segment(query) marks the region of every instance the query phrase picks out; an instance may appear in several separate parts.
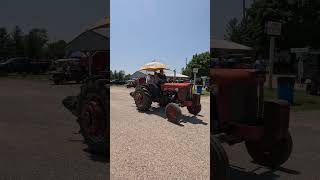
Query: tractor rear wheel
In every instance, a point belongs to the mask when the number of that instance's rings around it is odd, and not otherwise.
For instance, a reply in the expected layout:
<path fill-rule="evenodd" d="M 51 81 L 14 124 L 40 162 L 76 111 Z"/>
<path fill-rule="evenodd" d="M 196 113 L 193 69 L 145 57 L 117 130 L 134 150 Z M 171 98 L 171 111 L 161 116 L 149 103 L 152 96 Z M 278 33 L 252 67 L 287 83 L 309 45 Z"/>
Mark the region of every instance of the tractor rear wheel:
<path fill-rule="evenodd" d="M 196 116 L 201 110 L 201 104 L 197 105 L 187 106 L 187 108 L 189 112 L 190 113 Z"/>
<path fill-rule="evenodd" d="M 293 141 L 292 143 L 292 138 L 289 132 L 288 132 L 286 136 L 283 139 L 274 141 L 270 140 L 268 142 L 264 141 L 252 142 L 246 141 L 245 143 L 247 150 L 249 154 L 256 163 L 265 166 L 273 168 L 277 168 L 278 167 L 287 161 L 292 151 Z"/>
<path fill-rule="evenodd" d="M 210 173 L 210 179 L 224 180 L 228 180 L 230 176 L 229 169 L 229 161 L 226 153 L 224 149 L 219 140 L 212 135 L 210 137 L 210 150 L 211 154 L 210 156 L 210 160 L 212 164 L 210 167 L 211 168 Z"/>
<path fill-rule="evenodd" d="M 165 109 L 165 113 L 169 121 L 174 123 L 179 124 L 182 117 L 182 113 L 180 108 L 177 104 L 173 103 L 169 103 L 166 107 Z"/>
<path fill-rule="evenodd" d="M 141 88 L 137 88 L 135 92 L 133 93 L 132 94 L 134 98 L 136 106 L 139 111 L 146 111 L 150 109 L 152 102 L 151 96 L 146 89 Z"/>
<path fill-rule="evenodd" d="M 109 120 L 107 116 L 109 113 L 109 109 L 107 103 L 109 97 L 108 89 L 103 86 L 98 87 L 94 85 L 94 81 L 84 84 L 81 88 L 81 92 L 79 98 L 79 109 L 78 122 L 80 126 L 80 132 L 84 138 L 87 145 L 89 149 L 92 153 L 103 154 L 108 154 L 109 152 Z"/>

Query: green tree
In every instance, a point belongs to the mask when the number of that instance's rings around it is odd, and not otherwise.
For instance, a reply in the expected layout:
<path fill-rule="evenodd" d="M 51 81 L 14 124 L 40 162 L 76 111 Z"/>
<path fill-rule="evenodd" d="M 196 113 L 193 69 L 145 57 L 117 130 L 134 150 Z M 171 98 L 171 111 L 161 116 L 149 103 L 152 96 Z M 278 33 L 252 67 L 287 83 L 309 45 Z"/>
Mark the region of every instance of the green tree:
<path fill-rule="evenodd" d="M 120 70 L 118 74 L 118 79 L 120 80 L 124 80 L 125 75 L 125 71 L 121 70 Z"/>
<path fill-rule="evenodd" d="M 207 76 L 209 75 L 210 63 L 210 56 L 209 52 L 206 52 L 202 53 L 193 55 L 192 59 L 191 60 L 187 65 L 187 67 L 182 69 L 182 74 L 186 75 L 190 77 L 193 77 L 193 69 L 195 66 L 199 67 L 199 68 L 197 76 Z"/>
<path fill-rule="evenodd" d="M 297 1 L 290 2 L 286 0 L 258 0 L 253 2 L 251 7 L 247 11 L 247 18 L 240 21 L 240 22 L 234 18 L 230 20 L 227 26 L 225 38 L 230 40 L 236 42 L 255 48 L 256 51 L 267 56 L 269 47 L 269 38 L 265 32 L 265 25 L 267 21 L 276 21 L 282 23 L 282 33 L 281 37 L 277 38 L 277 47 L 281 49 L 285 49 L 293 47 L 300 47 L 311 46 L 315 48 L 320 48 L 320 34 L 318 31 L 320 27 L 320 16 L 318 11 L 320 7 L 320 2 L 315 0 L 309 0 L 303 5 Z"/>
<path fill-rule="evenodd" d="M 114 70 L 113 75 L 114 79 L 118 79 L 119 78 L 118 74 L 119 75 L 117 71 L 118 70 Z"/>
<path fill-rule="evenodd" d="M 131 79 L 131 74 L 126 74 L 128 75 L 125 75 L 124 79 L 127 80 Z"/>
<path fill-rule="evenodd" d="M 52 59 L 56 59 L 63 58 L 65 55 L 65 49 L 67 45 L 67 44 L 64 40 L 60 40 L 55 42 L 49 43 L 47 45 L 47 54 L 48 58 Z"/>
<path fill-rule="evenodd" d="M 32 29 L 25 37 L 25 47 L 26 55 L 31 58 L 38 59 L 42 58 L 44 55 L 44 48 L 46 44 L 48 41 L 48 37 L 47 32 L 45 29 L 41 29 L 35 28 L 36 29 Z"/>
<path fill-rule="evenodd" d="M 110 70 L 110 79 L 113 80 L 114 80 L 114 74 L 112 70 Z"/>
<path fill-rule="evenodd" d="M 15 26 L 15 27 L 11 35 L 12 37 L 12 44 L 13 52 L 12 52 L 15 56 L 20 57 L 24 56 L 25 55 L 24 52 L 24 46 L 23 37 L 23 33 L 20 27 L 19 26 Z"/>
<path fill-rule="evenodd" d="M 11 54 L 10 49 L 11 40 L 10 36 L 7 32 L 6 28 L 0 28 L 0 57 L 2 58 L 6 58 L 10 57 Z"/>
<path fill-rule="evenodd" d="M 227 39 L 231 40 L 235 42 L 238 42 L 242 40 L 238 38 L 242 37 L 241 36 L 240 31 L 239 25 L 240 27 L 240 25 L 237 18 L 232 18 L 228 23 L 226 28 L 226 32 L 225 39 Z"/>

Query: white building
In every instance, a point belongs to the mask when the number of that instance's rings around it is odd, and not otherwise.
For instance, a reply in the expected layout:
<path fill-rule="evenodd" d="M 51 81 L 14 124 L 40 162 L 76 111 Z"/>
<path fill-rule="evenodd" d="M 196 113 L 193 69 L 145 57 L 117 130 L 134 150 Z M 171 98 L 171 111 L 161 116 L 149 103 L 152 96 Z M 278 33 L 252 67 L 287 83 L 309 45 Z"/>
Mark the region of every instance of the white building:
<path fill-rule="evenodd" d="M 109 18 L 103 18 L 103 19 L 99 21 L 89 28 L 84 32 L 77 36 L 71 41 L 68 44 L 66 48 L 66 54 L 69 55 L 74 52 L 81 51 L 79 52 L 98 51 L 109 51 L 110 49 L 110 27 Z"/>

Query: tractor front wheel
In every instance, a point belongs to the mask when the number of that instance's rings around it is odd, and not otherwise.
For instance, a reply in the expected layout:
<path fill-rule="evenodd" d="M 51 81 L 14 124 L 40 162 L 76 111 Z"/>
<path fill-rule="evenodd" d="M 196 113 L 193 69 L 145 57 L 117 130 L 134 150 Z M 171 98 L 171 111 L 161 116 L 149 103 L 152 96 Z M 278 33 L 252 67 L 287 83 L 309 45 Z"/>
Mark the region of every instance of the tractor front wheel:
<path fill-rule="evenodd" d="M 169 121 L 174 123 L 179 124 L 182 117 L 182 113 L 180 108 L 177 104 L 173 103 L 169 103 L 166 107 L 165 109 L 165 113 Z"/>
<path fill-rule="evenodd" d="M 138 89 L 133 93 L 131 94 L 134 98 L 136 106 L 139 111 L 146 111 L 150 109 L 152 102 L 151 95 L 142 89 Z"/>
<path fill-rule="evenodd" d="M 108 117 L 110 113 L 109 110 L 109 106 L 108 102 L 109 96 L 109 89 L 105 87 L 103 83 L 99 84 L 94 80 L 90 80 L 81 86 L 81 91 L 78 97 L 78 120 L 77 120 L 80 126 L 80 132 L 84 138 L 89 150 L 93 153 L 98 154 L 109 154 L 109 139 L 110 135 L 109 128 L 109 119 Z"/>
<path fill-rule="evenodd" d="M 278 167 L 287 161 L 292 151 L 293 141 L 292 143 L 292 138 L 289 132 L 288 132 L 286 136 L 283 138 L 279 140 L 270 141 L 263 141 L 263 140 L 255 142 L 246 141 L 245 143 L 247 150 L 249 154 L 256 163 L 265 166 L 273 168 L 277 168 Z"/>
<path fill-rule="evenodd" d="M 102 153 L 106 154 L 108 150 L 108 145 L 106 141 L 107 137 L 107 133 L 105 121 L 106 121 L 106 116 L 104 106 L 102 102 L 103 100 L 98 96 L 94 95 L 83 101 L 81 112 L 79 116 L 78 121 L 80 125 L 81 130 L 80 131 L 89 147 L 90 151 L 94 153 Z"/>
<path fill-rule="evenodd" d="M 210 179 L 224 180 L 228 180 L 230 175 L 229 170 L 229 161 L 226 153 L 224 149 L 219 140 L 212 135 L 210 137 L 210 150 L 211 154 L 210 157 L 210 161 L 212 162 L 210 173 Z"/>

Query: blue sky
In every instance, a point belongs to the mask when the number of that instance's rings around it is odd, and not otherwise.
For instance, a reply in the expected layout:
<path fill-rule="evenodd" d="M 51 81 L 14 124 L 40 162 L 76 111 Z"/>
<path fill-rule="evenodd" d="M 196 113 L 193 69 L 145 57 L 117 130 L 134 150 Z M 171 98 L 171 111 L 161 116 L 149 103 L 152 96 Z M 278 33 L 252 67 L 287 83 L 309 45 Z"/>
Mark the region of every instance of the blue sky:
<path fill-rule="evenodd" d="M 10 33 L 15 25 L 19 25 L 24 31 L 26 33 L 33 28 L 47 28 L 51 40 L 57 40 L 62 39 L 67 41 L 71 40 L 81 33 L 90 26 L 91 26 L 104 17 L 109 15 L 109 0 L 56 0 L 52 1 L 46 0 L 1 0 L 0 9 L 0 27 L 6 27 Z"/>
<path fill-rule="evenodd" d="M 211 20 L 210 18 L 211 24 L 211 35 L 216 38 L 220 39 L 224 39 L 225 32 L 226 26 L 230 19 L 234 18 L 234 17 L 239 19 L 237 20 L 241 20 L 243 11 L 242 10 L 242 4 L 243 0 L 211 0 L 211 5 L 210 3 L 211 9 L 210 8 L 211 14 Z M 246 7 L 248 8 L 252 4 L 252 0 L 246 0 Z"/>
<path fill-rule="evenodd" d="M 185 59 L 191 60 L 192 54 L 204 52 L 209 50 L 210 32 L 210 11 L 209 0 L 111 0 L 111 69 L 124 70 L 128 73 L 133 73 L 144 64 L 155 59 L 167 64 L 172 69 L 176 69 L 179 73 L 185 65 Z"/>

